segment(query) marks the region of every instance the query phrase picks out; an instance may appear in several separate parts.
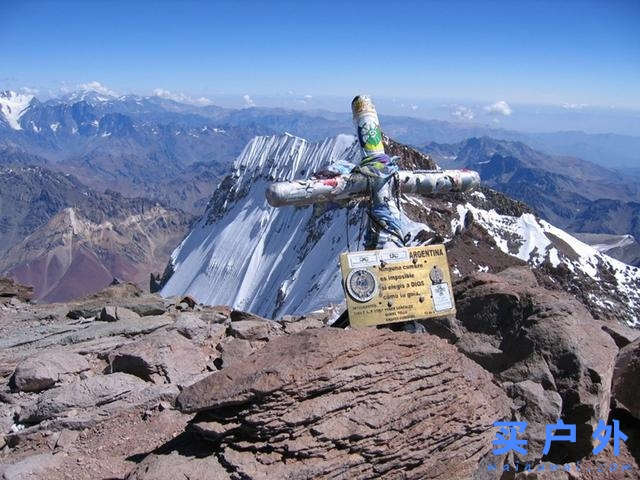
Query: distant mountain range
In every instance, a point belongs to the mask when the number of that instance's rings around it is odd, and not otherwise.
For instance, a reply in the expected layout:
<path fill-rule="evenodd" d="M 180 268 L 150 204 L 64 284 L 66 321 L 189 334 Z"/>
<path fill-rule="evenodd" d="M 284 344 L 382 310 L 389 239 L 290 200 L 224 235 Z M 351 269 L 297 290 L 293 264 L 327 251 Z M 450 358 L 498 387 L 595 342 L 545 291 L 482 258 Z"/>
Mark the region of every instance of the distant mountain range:
<path fill-rule="evenodd" d="M 580 240 L 591 245 L 596 249 L 601 252 L 618 259 L 630 265 L 640 266 L 640 244 L 632 235 L 615 235 L 605 234 L 579 233 L 574 236 Z"/>
<path fill-rule="evenodd" d="M 108 188 L 130 196 L 143 196 L 164 201 L 173 206 L 190 211 L 201 211 L 212 189 L 215 179 L 248 141 L 256 135 L 271 132 L 266 127 L 256 126 L 237 127 L 232 125 L 222 127 L 214 126 L 211 118 L 192 114 L 188 106 L 155 97 L 129 97 L 112 98 L 91 91 L 43 102 L 10 92 L 4 92 L 2 108 L 4 123 L 0 124 L 0 149 L 9 150 L 14 157 L 22 154 L 43 157 L 51 169 L 72 174 L 85 184 L 100 190 Z M 208 108 L 209 115 L 215 116 L 216 108 Z"/>
<path fill-rule="evenodd" d="M 149 272 L 161 271 L 170 251 L 179 243 L 194 217 L 203 213 L 217 186 L 247 144 L 257 136 L 288 133 L 316 141 L 354 131 L 349 113 L 258 108 L 233 109 L 187 104 L 155 96 L 113 96 L 91 90 L 84 90 L 46 101 L 13 92 L 0 92 L 0 270 L 36 287 L 36 299 L 65 300 L 102 287 L 116 277 L 146 285 Z M 531 135 L 481 126 L 395 116 L 380 117 L 386 134 L 406 144 L 419 145 L 443 166 L 477 168 L 487 184 L 531 205 L 539 215 L 570 231 L 611 234 L 630 234 L 640 239 L 639 179 L 629 170 L 629 178 L 601 165 L 623 165 L 636 159 L 640 148 L 640 138 L 567 132 Z M 566 151 L 600 163 L 593 163 L 564 155 Z"/>
<path fill-rule="evenodd" d="M 247 141 L 255 135 L 286 132 L 316 141 L 342 133 L 352 133 L 353 127 L 350 114 L 318 110 L 304 111 L 257 107 L 238 109 L 228 109 L 212 105 L 200 106 L 178 102 L 157 96 L 126 95 L 117 97 L 90 90 L 83 90 L 41 103 L 33 96 L 0 91 L 0 144 L 13 143 L 29 152 L 57 158 L 83 157 L 114 138 L 123 137 L 129 140 L 121 147 L 132 146 L 134 155 L 144 154 L 153 159 L 179 160 L 174 168 L 185 167 L 195 161 L 216 164 L 218 174 L 238 155 Z M 526 133 L 472 124 L 381 115 L 382 127 L 388 135 L 406 144 L 419 146 L 428 142 L 455 143 L 471 137 L 487 136 L 503 140 L 520 141 L 549 154 L 575 156 L 611 168 L 637 168 L 640 163 L 640 137 L 607 133 L 591 134 L 576 131 L 541 133 Z M 156 144 L 158 148 L 149 148 L 149 142 Z M 113 166 L 105 170 L 113 173 Z"/>
<path fill-rule="evenodd" d="M 484 137 L 470 139 L 454 144 L 439 144 L 432 141 L 421 149 L 432 156 L 440 166 L 447 168 L 467 168 L 479 171 L 484 183 L 528 204 L 543 218 L 569 231 L 608 234 L 630 234 L 640 239 L 640 185 L 636 180 L 623 177 L 617 172 L 577 158 L 544 154 L 520 142 L 505 141 Z"/>
<path fill-rule="evenodd" d="M 134 282 L 144 287 L 149 285 L 150 273 L 163 269 L 170 252 L 179 242 L 189 227 L 192 216 L 185 212 L 164 206 L 155 201 L 143 198 L 127 198 L 114 191 L 98 192 L 83 184 L 70 174 L 63 174 L 41 166 L 23 166 L 9 163 L 6 156 L 0 155 L 0 276 L 8 275 L 22 283 L 34 286 L 36 300 L 63 301 L 92 293 L 110 284 L 114 278 Z"/>

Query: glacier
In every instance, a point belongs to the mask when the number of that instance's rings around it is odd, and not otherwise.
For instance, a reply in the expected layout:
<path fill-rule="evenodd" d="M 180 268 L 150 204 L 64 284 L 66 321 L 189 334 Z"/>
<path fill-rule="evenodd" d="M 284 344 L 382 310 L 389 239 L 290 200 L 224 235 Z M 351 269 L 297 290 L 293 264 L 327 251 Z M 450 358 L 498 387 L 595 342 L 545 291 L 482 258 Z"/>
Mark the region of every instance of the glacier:
<path fill-rule="evenodd" d="M 4 92 L 0 92 L 0 112 L 4 117 L 11 129 L 18 130 L 23 130 L 19 120 L 25 112 L 34 96 L 26 94 L 20 94 L 13 91 L 6 91 Z"/>
<path fill-rule="evenodd" d="M 338 255 L 347 249 L 347 237 L 353 250 L 357 250 L 356 240 L 360 237 L 362 212 L 357 209 L 333 208 L 329 206 L 272 208 L 266 203 L 265 190 L 272 181 L 305 178 L 331 163 L 342 160 L 353 161 L 359 154 L 353 135 L 340 135 L 320 143 L 312 143 L 294 136 L 286 134 L 278 137 L 257 137 L 250 141 L 233 165 L 234 172 L 223 181 L 211 200 L 203 216 L 173 253 L 171 259 L 173 273 L 161 291 L 162 296 L 188 294 L 207 304 L 222 304 L 270 317 L 287 314 L 307 313 L 342 301 L 343 297 L 338 262 Z"/>

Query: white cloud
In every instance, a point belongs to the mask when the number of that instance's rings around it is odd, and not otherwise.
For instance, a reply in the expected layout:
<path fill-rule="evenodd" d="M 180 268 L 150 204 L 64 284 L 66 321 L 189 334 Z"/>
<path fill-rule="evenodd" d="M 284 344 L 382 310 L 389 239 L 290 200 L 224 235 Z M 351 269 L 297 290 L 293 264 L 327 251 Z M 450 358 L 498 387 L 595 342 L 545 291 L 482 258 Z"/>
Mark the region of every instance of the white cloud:
<path fill-rule="evenodd" d="M 39 93 L 39 89 L 25 86 L 23 87 L 21 87 L 21 91 L 27 94 L 34 95 Z"/>
<path fill-rule="evenodd" d="M 157 88 L 153 90 L 153 95 L 159 97 L 163 98 L 172 99 L 172 94 L 170 91 L 162 89 L 163 88 Z"/>
<path fill-rule="evenodd" d="M 251 97 L 247 94 L 246 93 L 243 97 L 244 103 L 245 103 L 245 107 L 251 107 L 255 106 L 255 103 Z"/>
<path fill-rule="evenodd" d="M 307 100 L 311 100 L 313 98 L 312 95 L 306 94 L 308 95 L 304 95 L 304 99 Z"/>
<path fill-rule="evenodd" d="M 167 99 L 175 101 L 181 103 L 193 103 L 193 99 L 181 92 L 172 92 L 161 88 L 157 88 L 153 90 L 153 95 L 158 97 Z"/>
<path fill-rule="evenodd" d="M 416 110 L 419 108 L 418 105 L 413 104 L 413 105 L 410 106 L 411 110 L 415 111 Z"/>
<path fill-rule="evenodd" d="M 210 105 L 213 103 L 211 100 L 205 97 L 202 97 L 195 99 L 181 92 L 172 92 L 161 88 L 157 88 L 153 90 L 153 95 L 158 97 L 168 99 L 180 103 L 184 103 L 203 106 Z"/>
<path fill-rule="evenodd" d="M 87 91 L 94 91 L 100 93 L 104 95 L 113 96 L 117 96 L 116 92 L 108 88 L 97 81 L 93 81 L 88 83 L 78 85 L 79 89 Z"/>
<path fill-rule="evenodd" d="M 203 106 L 205 106 L 213 104 L 213 101 L 208 98 L 204 97 L 201 97 L 194 100 L 194 103 Z"/>
<path fill-rule="evenodd" d="M 457 105 L 456 107 L 455 105 L 455 110 L 451 113 L 452 115 L 461 119 L 467 120 L 471 120 L 475 117 L 475 113 L 469 108 L 461 105 Z"/>
<path fill-rule="evenodd" d="M 574 104 L 564 103 L 562 106 L 563 108 L 573 110 L 578 110 L 584 108 L 588 106 L 588 104 Z"/>
<path fill-rule="evenodd" d="M 483 107 L 488 112 L 494 114 L 498 114 L 508 116 L 512 114 L 512 109 L 506 101 L 502 100 L 494 103 L 494 104 Z"/>

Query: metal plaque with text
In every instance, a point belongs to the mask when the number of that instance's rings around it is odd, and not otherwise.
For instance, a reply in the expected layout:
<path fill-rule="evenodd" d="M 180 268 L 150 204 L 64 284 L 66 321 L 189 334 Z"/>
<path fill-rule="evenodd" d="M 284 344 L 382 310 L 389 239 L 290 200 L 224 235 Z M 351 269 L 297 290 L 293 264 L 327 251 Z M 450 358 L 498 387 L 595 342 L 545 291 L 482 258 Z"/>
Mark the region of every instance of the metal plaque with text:
<path fill-rule="evenodd" d="M 360 327 L 454 315 L 455 309 L 450 273 L 444 244 L 426 246 L 379 250 L 371 250 L 341 254 L 340 261 L 343 282 L 351 327 Z"/>

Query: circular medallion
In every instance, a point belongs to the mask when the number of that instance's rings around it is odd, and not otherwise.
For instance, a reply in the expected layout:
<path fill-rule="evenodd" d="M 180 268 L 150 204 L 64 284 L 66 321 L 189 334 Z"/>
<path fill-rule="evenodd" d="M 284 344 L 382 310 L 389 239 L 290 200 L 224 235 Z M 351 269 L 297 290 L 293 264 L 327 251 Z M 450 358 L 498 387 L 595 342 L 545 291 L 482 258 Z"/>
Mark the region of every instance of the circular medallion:
<path fill-rule="evenodd" d="M 431 280 L 432 284 L 439 284 L 443 282 L 444 280 L 444 275 L 442 271 L 438 266 L 434 265 L 429 275 L 429 276 Z"/>
<path fill-rule="evenodd" d="M 378 292 L 378 283 L 377 279 L 373 273 L 366 269 L 353 269 L 348 275 L 346 281 L 347 290 L 350 296 L 355 300 L 359 302 L 366 302 L 375 297 Z"/>

